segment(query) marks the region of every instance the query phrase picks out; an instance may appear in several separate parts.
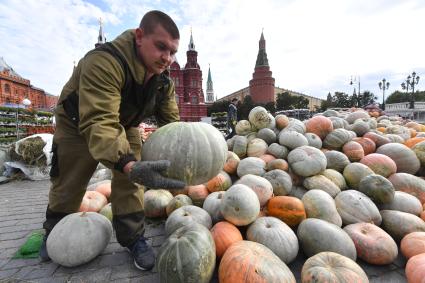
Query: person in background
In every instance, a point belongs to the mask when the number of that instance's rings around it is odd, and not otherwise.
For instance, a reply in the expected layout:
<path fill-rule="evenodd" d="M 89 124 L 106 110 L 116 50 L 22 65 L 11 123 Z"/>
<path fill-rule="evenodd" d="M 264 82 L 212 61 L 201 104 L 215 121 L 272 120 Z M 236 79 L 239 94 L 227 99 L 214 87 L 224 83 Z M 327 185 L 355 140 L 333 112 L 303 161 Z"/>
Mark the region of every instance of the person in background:
<path fill-rule="evenodd" d="M 235 127 L 237 123 L 237 106 L 238 100 L 237 98 L 233 98 L 231 101 L 231 102 L 228 107 L 227 116 L 227 128 L 229 129 L 229 133 L 226 137 L 226 140 L 232 138 L 236 133 Z"/>
<path fill-rule="evenodd" d="M 142 120 L 154 114 L 159 126 L 179 120 L 178 108 L 175 99 L 175 87 L 167 72 L 167 68 L 173 63 L 179 44 L 179 31 L 173 20 L 166 14 L 160 11 L 150 11 L 144 15 L 138 28 L 125 31 L 114 40 L 101 45 L 89 52 L 80 60 L 71 77 L 62 90 L 55 113 L 56 129 L 53 140 L 52 152 L 51 185 L 45 221 L 43 227 L 46 231 L 40 252 L 41 261 L 50 260 L 46 244 L 49 233 L 60 220 L 67 215 L 78 211 L 90 179 L 100 162 L 112 170 L 111 194 L 110 198 L 113 212 L 113 226 L 119 243 L 128 249 L 132 256 L 136 267 L 145 270 L 151 270 L 155 263 L 155 253 L 144 237 L 143 186 L 151 188 L 176 189 L 185 187 L 184 182 L 164 177 L 163 174 L 171 163 L 166 160 L 141 162 L 141 139 L 138 127 Z"/>

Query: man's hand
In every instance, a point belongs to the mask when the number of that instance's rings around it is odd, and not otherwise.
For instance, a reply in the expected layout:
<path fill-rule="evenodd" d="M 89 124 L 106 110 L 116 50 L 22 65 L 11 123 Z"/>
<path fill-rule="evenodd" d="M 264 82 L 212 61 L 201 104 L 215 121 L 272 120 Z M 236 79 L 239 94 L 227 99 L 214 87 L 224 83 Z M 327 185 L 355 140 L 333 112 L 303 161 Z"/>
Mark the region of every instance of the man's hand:
<path fill-rule="evenodd" d="M 138 184 L 146 186 L 150 188 L 159 189 L 180 189 L 184 188 L 186 184 L 181 181 L 165 177 L 161 174 L 167 170 L 170 165 L 170 161 L 166 160 L 161 160 L 157 161 L 145 161 L 131 162 L 131 164 L 126 164 L 130 166 L 129 170 L 124 169 L 124 171 L 129 171 L 128 175 L 131 181 Z"/>
<path fill-rule="evenodd" d="M 232 121 L 233 126 L 236 126 L 237 122 L 235 119 L 234 121 Z"/>

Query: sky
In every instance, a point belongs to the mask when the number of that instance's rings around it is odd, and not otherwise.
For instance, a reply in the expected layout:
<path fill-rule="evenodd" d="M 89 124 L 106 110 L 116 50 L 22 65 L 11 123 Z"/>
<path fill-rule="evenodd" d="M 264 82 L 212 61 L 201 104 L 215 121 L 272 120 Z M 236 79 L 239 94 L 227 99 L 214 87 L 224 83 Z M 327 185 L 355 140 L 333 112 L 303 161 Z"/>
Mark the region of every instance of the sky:
<path fill-rule="evenodd" d="M 174 19 L 180 31 L 180 44 L 177 59 L 181 66 L 185 64 L 191 30 L 198 55 L 198 62 L 203 74 L 203 88 L 205 94 L 208 69 L 210 65 L 215 95 L 219 98 L 248 86 L 254 70 L 260 36 L 264 32 L 267 56 L 276 86 L 320 98 L 326 98 L 327 94 L 338 91 L 352 94 L 354 85 L 358 89 L 359 80 L 361 93 L 366 90 L 373 92 L 382 102 L 382 92 L 377 84 L 384 78 L 391 84 L 385 96 L 397 90 L 402 90 L 400 85 L 414 70 L 421 78 L 415 89 L 423 90 L 425 86 L 425 38 L 422 33 L 425 26 L 425 1 L 419 0 L 233 0 L 181 0 L 138 0 L 0 0 L 0 56 L 21 76 L 30 80 L 32 85 L 43 89 L 50 94 L 59 95 L 62 88 L 71 75 L 74 64 L 87 52 L 92 49 L 97 41 L 100 17 L 103 21 L 105 36 L 109 42 L 127 29 L 136 28 L 145 12 L 155 9 L 165 12 Z M 351 86 L 350 79 L 356 80 Z"/>

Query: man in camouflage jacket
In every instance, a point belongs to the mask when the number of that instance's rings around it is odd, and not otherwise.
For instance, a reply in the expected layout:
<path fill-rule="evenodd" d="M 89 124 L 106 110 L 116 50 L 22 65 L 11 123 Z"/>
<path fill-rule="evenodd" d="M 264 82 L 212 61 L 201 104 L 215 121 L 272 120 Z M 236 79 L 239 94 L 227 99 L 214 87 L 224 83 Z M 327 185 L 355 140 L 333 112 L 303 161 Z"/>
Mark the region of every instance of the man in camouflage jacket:
<path fill-rule="evenodd" d="M 169 161 L 141 162 L 141 143 L 138 126 L 143 119 L 155 115 L 159 126 L 179 120 L 178 108 L 175 99 L 175 88 L 166 71 L 174 60 L 179 44 L 179 31 L 172 19 L 167 15 L 159 11 L 152 11 L 145 14 L 138 28 L 126 31 L 111 42 L 106 43 L 89 52 L 79 61 L 70 79 L 65 85 L 61 93 L 55 115 L 57 124 L 53 140 L 53 152 L 51 176 L 52 185 L 49 194 L 49 202 L 46 212 L 46 220 L 42 226 L 47 232 L 40 252 L 41 260 L 49 260 L 48 252 L 45 244 L 48 235 L 53 228 L 64 216 L 78 211 L 89 181 L 99 162 L 112 170 L 112 192 L 110 198 L 112 204 L 113 222 L 118 242 L 123 246 L 128 248 L 134 259 L 136 267 L 145 270 L 153 268 L 155 260 L 153 251 L 144 237 L 143 189 L 142 185 L 152 188 L 182 188 L 186 184 L 176 180 L 165 178 L 161 174 L 169 165 Z"/>

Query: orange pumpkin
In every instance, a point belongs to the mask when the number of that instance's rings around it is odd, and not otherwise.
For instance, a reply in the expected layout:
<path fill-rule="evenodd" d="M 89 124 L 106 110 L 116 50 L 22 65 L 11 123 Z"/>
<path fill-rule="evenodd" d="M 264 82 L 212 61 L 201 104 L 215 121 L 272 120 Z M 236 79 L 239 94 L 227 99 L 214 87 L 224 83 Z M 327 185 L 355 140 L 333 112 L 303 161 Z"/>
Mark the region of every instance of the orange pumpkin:
<path fill-rule="evenodd" d="M 270 249 L 263 245 L 252 241 L 238 241 L 230 246 L 222 258 L 219 267 L 218 274 L 220 283 L 235 283 L 237 282 L 252 283 L 283 282 L 294 283 L 296 282 L 294 275 L 284 262 L 279 259 Z"/>
<path fill-rule="evenodd" d="M 275 159 L 273 160 L 268 162 L 266 166 L 266 170 L 269 171 L 276 169 L 279 169 L 284 171 L 288 171 L 288 164 L 286 160 L 282 159 Z"/>
<path fill-rule="evenodd" d="M 417 131 L 422 131 L 422 127 L 421 127 L 422 125 L 416 122 L 412 121 L 410 122 L 409 122 L 404 125 L 405 127 L 413 129 Z"/>
<path fill-rule="evenodd" d="M 425 253 L 424 253 L 413 256 L 409 259 L 406 265 L 405 270 L 406 275 L 408 283 L 425 283 Z"/>
<path fill-rule="evenodd" d="M 174 189 L 170 190 L 171 194 L 174 196 L 176 196 L 180 194 L 188 195 L 188 186 L 186 186 L 182 189 Z"/>
<path fill-rule="evenodd" d="M 292 227 L 297 226 L 302 220 L 306 219 L 306 214 L 304 206 L 302 201 L 296 197 L 286 196 L 275 196 L 270 199 L 267 205 L 267 212 L 269 216 L 273 216 L 278 218 L 284 222 L 288 225 Z"/>
<path fill-rule="evenodd" d="M 360 160 L 360 164 L 361 163 L 367 166 L 375 172 L 375 174 L 378 174 L 384 177 L 387 177 L 397 172 L 397 167 L 395 162 L 389 157 L 385 155 L 377 153 L 373 153 L 368 155 L 367 155 Z"/>
<path fill-rule="evenodd" d="M 324 116 L 315 116 L 311 118 L 306 122 L 306 132 L 308 132 L 313 133 L 317 135 L 323 140 L 326 136 L 328 134 L 333 131 L 333 125 L 332 120 Z"/>
<path fill-rule="evenodd" d="M 267 163 L 276 159 L 277 158 L 270 154 L 264 154 L 258 157 L 263 160 Z"/>
<path fill-rule="evenodd" d="M 409 128 L 410 133 L 410 137 L 412 138 L 416 137 L 417 133 L 417 131 L 416 130 L 411 128 L 410 130 Z"/>
<path fill-rule="evenodd" d="M 385 133 L 386 132 L 386 128 L 384 127 L 378 127 L 377 130 L 382 133 Z"/>
<path fill-rule="evenodd" d="M 373 132 L 368 132 L 362 136 L 365 138 L 368 138 L 372 140 L 376 145 L 378 147 L 379 147 L 384 144 L 390 143 L 391 141 L 386 137 Z"/>
<path fill-rule="evenodd" d="M 400 247 L 401 251 L 406 258 L 408 259 L 418 254 L 425 253 L 425 232 L 412 232 L 403 237 L 402 242 L 401 240 Z"/>
<path fill-rule="evenodd" d="M 357 256 L 368 263 L 378 265 L 383 265 L 392 263 L 396 258 L 398 254 L 398 248 L 396 243 L 391 236 L 378 226 L 370 223 L 355 223 L 345 226 L 343 229 L 350 237 L 352 239 L 357 251 Z"/>
<path fill-rule="evenodd" d="M 425 221 L 425 209 L 422 213 L 421 211 L 420 218 Z"/>
<path fill-rule="evenodd" d="M 239 156 L 234 153 L 235 152 L 229 151 L 227 153 L 227 158 L 223 168 L 224 171 L 229 174 L 235 174 L 237 170 L 240 160 Z"/>
<path fill-rule="evenodd" d="M 222 257 L 228 248 L 234 243 L 238 241 L 242 241 L 243 239 L 242 235 L 238 228 L 232 224 L 226 221 L 222 221 L 215 224 L 211 229 L 211 233 L 213 237 L 215 243 L 216 249 L 216 253 L 217 257 Z"/>
<path fill-rule="evenodd" d="M 380 116 L 380 112 L 378 111 L 370 111 L 369 114 L 372 118 L 373 117 L 378 118 Z"/>
<path fill-rule="evenodd" d="M 95 188 L 95 192 L 96 191 L 102 194 L 108 199 L 110 198 L 111 192 L 111 182 L 106 182 L 99 185 Z"/>
<path fill-rule="evenodd" d="M 224 191 L 228 189 L 232 184 L 232 181 L 229 175 L 225 171 L 221 171 L 219 174 L 207 182 L 206 186 L 209 192 Z"/>
<path fill-rule="evenodd" d="M 343 153 L 348 157 L 351 162 L 355 162 L 359 161 L 363 158 L 365 154 L 364 153 L 363 147 L 358 143 L 354 141 L 350 141 L 346 143 L 345 143 L 342 149 Z"/>
<path fill-rule="evenodd" d="M 410 148 L 413 148 L 416 144 L 420 142 L 425 141 L 425 137 L 414 137 L 409 139 L 408 139 L 404 142 L 404 146 L 405 145 Z"/>
<path fill-rule="evenodd" d="M 286 127 L 289 123 L 289 118 L 285 115 L 281 114 L 277 114 L 275 118 L 276 126 L 277 129 L 281 130 Z"/>
<path fill-rule="evenodd" d="M 202 184 L 201 185 L 189 186 L 188 187 L 188 195 L 192 200 L 194 205 L 202 207 L 203 203 L 209 194 L 209 192 L 206 186 L 207 185 Z"/>
<path fill-rule="evenodd" d="M 357 142 L 363 147 L 364 153 L 365 156 L 371 153 L 374 153 L 376 149 L 376 144 L 371 139 L 363 137 L 358 137 L 351 139 L 356 142 Z"/>
<path fill-rule="evenodd" d="M 98 212 L 107 204 L 107 200 L 105 196 L 102 194 L 96 191 L 86 191 L 82 200 L 80 207 L 78 211 L 83 212 Z"/>

